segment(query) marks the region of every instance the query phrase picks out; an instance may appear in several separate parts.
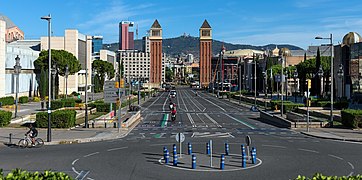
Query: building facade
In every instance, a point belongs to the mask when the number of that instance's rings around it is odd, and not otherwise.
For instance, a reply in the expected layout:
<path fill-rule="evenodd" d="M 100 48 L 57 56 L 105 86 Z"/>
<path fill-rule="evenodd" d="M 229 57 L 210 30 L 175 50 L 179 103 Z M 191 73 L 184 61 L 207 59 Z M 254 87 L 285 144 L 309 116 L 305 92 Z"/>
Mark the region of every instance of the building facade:
<path fill-rule="evenodd" d="M 207 21 L 208 20 L 205 20 L 202 25 L 199 31 L 200 43 L 200 66 L 199 64 L 200 70 L 200 87 L 208 87 L 210 82 L 211 82 L 211 68 L 212 48 L 212 31 L 211 27 Z"/>
<path fill-rule="evenodd" d="M 24 38 L 24 32 L 9 19 L 8 17 L 1 14 L 0 15 L 0 20 L 4 21 L 6 25 L 5 30 L 5 32 L 2 32 L 4 34 L 5 33 L 5 42 L 9 43 L 15 41 L 19 40 L 23 40 Z"/>
<path fill-rule="evenodd" d="M 93 36 L 92 39 L 92 53 L 95 53 L 100 52 L 100 51 L 103 47 L 103 36 Z"/>
<path fill-rule="evenodd" d="M 69 75 L 67 80 L 68 94 L 72 93 L 73 91 L 77 92 L 84 93 L 85 87 L 86 70 L 88 70 L 87 83 L 88 87 L 88 91 L 90 91 L 91 83 L 91 74 L 90 69 L 91 71 L 92 47 L 92 36 L 88 36 L 80 33 L 75 29 L 66 29 L 64 37 L 51 37 L 51 49 L 60 50 L 64 50 L 69 52 L 73 54 L 79 61 L 81 65 L 81 70 L 74 75 Z M 59 94 L 65 94 L 65 84 L 66 82 L 63 76 L 59 76 Z M 48 50 L 48 37 L 41 37 L 41 50 Z"/>
<path fill-rule="evenodd" d="M 134 22 L 128 21 L 121 21 L 119 24 L 119 50 L 127 50 L 134 49 L 134 33 L 132 32 L 130 32 L 130 27 L 131 29 L 134 25 Z"/>
<path fill-rule="evenodd" d="M 150 38 L 149 36 L 150 42 L 150 83 L 159 84 L 161 84 L 164 80 L 164 65 L 162 49 L 162 29 L 157 19 L 156 19 L 151 27 L 150 32 Z"/>

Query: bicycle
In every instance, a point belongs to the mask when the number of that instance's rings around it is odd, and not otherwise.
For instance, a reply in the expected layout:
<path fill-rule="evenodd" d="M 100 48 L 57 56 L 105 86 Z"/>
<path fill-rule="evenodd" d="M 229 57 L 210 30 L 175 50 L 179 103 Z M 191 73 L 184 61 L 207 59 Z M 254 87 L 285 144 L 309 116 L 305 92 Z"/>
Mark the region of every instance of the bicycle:
<path fill-rule="evenodd" d="M 29 135 L 25 134 L 25 135 L 24 139 L 20 139 L 18 143 L 18 146 L 22 148 L 31 147 L 32 147 L 32 142 L 31 137 L 30 139 Z M 42 147 L 44 145 L 44 141 L 40 138 L 36 138 L 35 141 L 35 145 L 33 147 Z"/>

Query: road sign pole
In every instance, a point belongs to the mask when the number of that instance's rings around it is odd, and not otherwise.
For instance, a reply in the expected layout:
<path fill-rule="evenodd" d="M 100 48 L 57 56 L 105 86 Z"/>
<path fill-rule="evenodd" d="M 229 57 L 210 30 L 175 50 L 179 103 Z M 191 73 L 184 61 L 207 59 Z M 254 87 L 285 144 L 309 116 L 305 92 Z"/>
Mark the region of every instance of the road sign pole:
<path fill-rule="evenodd" d="M 179 144 L 180 152 L 180 156 L 179 156 L 181 159 L 182 155 L 182 146 L 181 137 L 181 133 L 179 133 Z"/>
<path fill-rule="evenodd" d="M 212 140 L 209 141 L 210 147 L 210 167 L 213 167 L 212 162 Z"/>

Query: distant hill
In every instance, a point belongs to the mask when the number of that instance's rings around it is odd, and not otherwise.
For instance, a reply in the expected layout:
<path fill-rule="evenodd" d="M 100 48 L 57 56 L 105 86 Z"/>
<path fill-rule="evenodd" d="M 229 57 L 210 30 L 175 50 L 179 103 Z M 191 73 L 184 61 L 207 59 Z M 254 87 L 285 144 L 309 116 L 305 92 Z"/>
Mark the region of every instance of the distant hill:
<path fill-rule="evenodd" d="M 180 54 L 193 54 L 197 59 L 199 56 L 199 38 L 191 36 L 182 36 L 174 38 L 163 39 L 163 51 L 167 54 L 172 56 L 176 56 Z M 214 55 L 218 54 L 221 49 L 223 43 L 227 50 L 244 49 L 248 49 L 263 50 L 267 49 L 271 50 L 275 48 L 277 45 L 279 49 L 285 47 L 291 50 L 302 50 L 302 48 L 288 44 L 270 44 L 262 46 L 245 45 L 239 44 L 233 44 L 216 40 L 213 40 L 212 45 L 212 51 Z M 104 48 L 109 50 L 114 51 L 118 50 L 118 43 L 113 43 L 111 44 L 103 44 Z M 142 49 L 142 40 L 135 40 L 135 49 Z"/>

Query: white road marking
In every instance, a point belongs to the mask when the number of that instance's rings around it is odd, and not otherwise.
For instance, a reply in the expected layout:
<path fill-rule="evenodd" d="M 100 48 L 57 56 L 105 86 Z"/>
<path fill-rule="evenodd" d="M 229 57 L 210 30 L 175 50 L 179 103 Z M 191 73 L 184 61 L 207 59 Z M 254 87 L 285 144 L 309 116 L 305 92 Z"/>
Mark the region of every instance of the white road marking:
<path fill-rule="evenodd" d="M 225 115 L 238 122 L 245 125 L 246 126 L 252 129 L 256 129 L 254 127 L 246 123 L 241 120 L 235 118 L 225 113 L 222 113 Z"/>
<path fill-rule="evenodd" d="M 328 156 L 341 160 L 345 160 L 341 157 L 330 154 L 328 154 Z"/>
<path fill-rule="evenodd" d="M 270 147 L 281 148 L 286 149 L 288 148 L 284 146 L 272 145 L 261 145 L 266 147 Z"/>
<path fill-rule="evenodd" d="M 74 165 L 79 159 L 75 159 L 72 163 L 73 167 Z"/>
<path fill-rule="evenodd" d="M 227 111 L 223 108 L 214 103 L 207 99 L 202 97 L 202 98 L 215 106 L 219 108 L 225 112 Z"/>
<path fill-rule="evenodd" d="M 99 154 L 99 152 L 95 152 L 84 156 L 82 157 L 86 157 L 84 158 L 88 157 L 98 154 Z"/>
<path fill-rule="evenodd" d="M 82 180 L 91 172 L 89 171 L 81 171 L 79 175 L 78 173 L 78 177 L 77 175 L 76 180 Z"/>
<path fill-rule="evenodd" d="M 298 150 L 309 152 L 316 153 L 320 153 L 318 151 L 306 149 L 298 148 Z"/>
<path fill-rule="evenodd" d="M 205 116 L 206 117 L 211 121 L 218 127 L 221 128 L 222 127 L 218 122 L 213 119 L 206 113 L 204 114 Z"/>
<path fill-rule="evenodd" d="M 120 150 L 128 148 L 129 147 L 121 147 L 119 148 L 114 148 L 106 150 L 109 152 L 112 151 Z"/>
<path fill-rule="evenodd" d="M 159 96 L 153 103 L 152 103 L 146 108 L 141 112 L 143 112 L 147 110 L 147 109 L 153 105 L 154 105 L 154 103 L 158 101 L 160 97 L 164 94 L 164 92 L 160 95 Z"/>
<path fill-rule="evenodd" d="M 187 113 L 187 115 L 192 125 L 192 127 L 197 127 L 193 119 L 189 113 Z"/>
<path fill-rule="evenodd" d="M 354 167 L 352 163 L 348 162 L 347 163 L 352 167 L 350 168 L 354 169 Z"/>
<path fill-rule="evenodd" d="M 189 111 L 182 97 L 181 99 L 186 110 L 187 111 Z M 180 93 L 182 92 L 181 90 Z"/>

